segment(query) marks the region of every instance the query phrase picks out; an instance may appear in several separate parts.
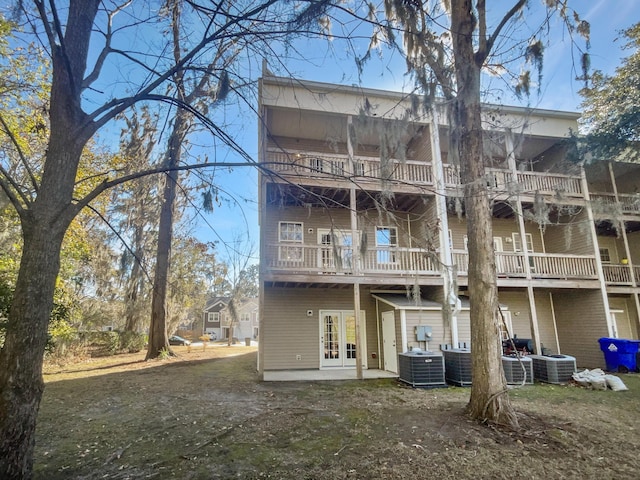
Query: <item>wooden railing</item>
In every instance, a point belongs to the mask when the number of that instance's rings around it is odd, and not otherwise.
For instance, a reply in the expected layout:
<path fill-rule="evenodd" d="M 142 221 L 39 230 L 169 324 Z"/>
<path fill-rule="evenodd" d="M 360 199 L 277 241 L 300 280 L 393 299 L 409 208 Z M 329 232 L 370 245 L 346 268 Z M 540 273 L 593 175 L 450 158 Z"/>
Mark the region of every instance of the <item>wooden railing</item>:
<path fill-rule="evenodd" d="M 530 253 L 528 258 L 532 277 L 537 278 L 576 279 L 597 279 L 595 257 L 561 254 L 548 254 Z M 524 253 L 502 252 L 496 252 L 496 271 L 498 276 L 519 277 L 526 277 L 525 258 Z M 464 273 L 468 271 L 468 252 L 459 250 L 453 250 L 453 261 L 457 266 L 459 273 Z"/>
<path fill-rule="evenodd" d="M 589 195 L 593 203 L 593 208 L 595 213 L 604 213 L 611 212 L 614 216 L 617 211 L 622 214 L 640 214 L 640 194 L 618 194 L 617 202 L 615 194 L 611 193 L 601 193 L 600 192 Z M 602 205 L 603 212 L 600 212 L 598 208 L 598 204 Z M 611 207 L 615 208 L 615 210 L 606 210 Z"/>
<path fill-rule="evenodd" d="M 378 247 L 368 250 L 360 259 L 359 266 L 355 268 L 352 247 L 334 247 L 318 245 L 278 244 L 268 246 L 267 263 L 271 269 L 302 273 L 351 274 L 358 273 L 367 274 L 386 273 L 407 275 L 411 274 L 430 275 L 439 275 L 440 270 L 436 258 L 422 249 L 412 248 L 400 248 Z"/>
<path fill-rule="evenodd" d="M 305 177 L 320 177 L 365 180 L 384 180 L 416 186 L 434 185 L 432 163 L 409 159 L 404 161 L 393 159 L 383 164 L 377 157 L 355 156 L 350 166 L 348 156 L 321 152 L 270 150 L 268 154 L 267 167 L 276 173 L 294 175 Z M 583 197 L 580 177 L 546 172 L 518 172 L 515 176 L 511 170 L 493 168 L 486 168 L 487 185 L 492 191 L 512 193 L 516 192 L 539 193 L 553 195 L 560 193 L 576 197 Z M 443 164 L 445 186 L 452 188 L 461 186 L 459 169 L 451 164 Z"/>
<path fill-rule="evenodd" d="M 539 193 L 551 195 L 562 194 L 575 197 L 583 197 L 584 193 L 582 189 L 581 177 L 563 174 L 543 172 L 518 172 L 517 177 L 517 181 L 522 191 L 529 193 Z"/>
<path fill-rule="evenodd" d="M 360 180 L 372 179 L 390 181 L 412 185 L 433 185 L 432 167 L 430 163 L 412 160 L 401 161 L 394 159 L 389 160 L 386 164 L 382 164 L 378 158 L 359 156 L 355 156 L 351 166 L 346 155 L 308 152 L 292 152 L 270 151 L 268 155 L 269 169 L 278 173 L 300 175 L 298 176 L 329 177 L 347 179 L 356 178 Z"/>
<path fill-rule="evenodd" d="M 606 264 L 602 265 L 604 278 L 606 283 L 611 284 L 623 284 L 632 285 L 631 276 L 631 268 L 627 265 L 615 265 Z"/>
<path fill-rule="evenodd" d="M 361 256 L 357 269 L 354 264 L 353 249 L 349 247 L 331 247 L 319 245 L 276 244 L 268 246 L 267 265 L 274 270 L 280 270 L 292 273 L 344 274 L 439 275 L 441 271 L 436 254 L 431 254 L 421 249 L 415 248 L 377 247 L 370 249 Z M 597 274 L 594 256 L 584 256 L 561 254 L 547 254 L 531 253 L 528 260 L 533 278 L 574 279 L 597 279 Z M 498 276 L 517 277 L 526 277 L 525 259 L 524 253 L 496 252 L 496 267 Z M 468 270 L 468 252 L 461 250 L 452 250 L 453 263 L 457 266 L 458 273 L 465 275 Z"/>

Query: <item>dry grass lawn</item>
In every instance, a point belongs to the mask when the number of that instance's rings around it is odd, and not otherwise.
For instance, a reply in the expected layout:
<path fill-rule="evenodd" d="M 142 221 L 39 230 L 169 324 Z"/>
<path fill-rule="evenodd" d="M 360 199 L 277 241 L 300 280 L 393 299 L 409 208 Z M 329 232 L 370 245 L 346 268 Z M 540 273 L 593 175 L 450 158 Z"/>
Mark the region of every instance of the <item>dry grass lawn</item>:
<path fill-rule="evenodd" d="M 178 358 L 144 363 L 142 354 L 117 356 L 62 366 L 47 366 L 46 387 L 38 421 L 35 475 L 36 479 L 260 479 L 517 479 L 640 479 L 640 375 L 622 375 L 629 392 L 593 391 L 571 386 L 534 385 L 510 392 L 520 414 L 521 432 L 512 432 L 474 423 L 462 414 L 470 390 L 462 388 L 422 390 L 405 387 L 392 380 L 370 381 L 263 383 L 257 380 L 255 348 L 234 346 L 187 350 L 177 346 Z"/>

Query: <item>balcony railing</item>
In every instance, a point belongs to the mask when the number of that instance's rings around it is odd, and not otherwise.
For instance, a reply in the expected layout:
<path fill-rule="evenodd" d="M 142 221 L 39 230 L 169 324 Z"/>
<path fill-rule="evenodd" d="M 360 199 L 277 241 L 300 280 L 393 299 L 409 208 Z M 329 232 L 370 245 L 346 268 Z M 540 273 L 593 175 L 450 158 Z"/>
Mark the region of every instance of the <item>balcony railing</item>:
<path fill-rule="evenodd" d="M 602 265 L 605 282 L 609 284 L 628 285 L 632 285 L 631 274 L 631 268 L 627 265 L 611 265 L 606 264 Z"/>
<path fill-rule="evenodd" d="M 564 279 L 597 279 L 595 256 L 584 256 L 560 254 L 549 254 L 529 253 L 529 265 L 532 277 L 537 278 Z M 526 277 L 525 258 L 524 253 L 503 252 L 496 252 L 496 269 L 498 276 L 517 277 Z M 468 269 L 468 253 L 465 251 L 453 250 L 453 261 L 457 266 L 459 273 L 466 273 Z"/>
<path fill-rule="evenodd" d="M 358 268 L 354 268 L 352 247 L 339 247 L 335 248 L 321 245 L 283 244 L 268 245 L 267 264 L 272 271 L 280 270 L 289 273 L 312 274 L 342 274 L 421 275 L 438 276 L 441 270 L 436 255 L 417 248 L 376 247 L 370 249 L 362 255 Z M 531 253 L 528 258 L 533 278 L 568 279 L 597 279 L 595 257 L 560 254 L 547 254 Z M 525 277 L 526 273 L 524 253 L 496 252 L 497 275 L 505 277 Z M 453 261 L 459 273 L 464 275 L 468 270 L 468 252 L 460 250 L 453 250 Z"/>
<path fill-rule="evenodd" d="M 609 213 L 615 215 L 616 213 L 637 215 L 640 214 L 640 194 L 618 194 L 617 202 L 615 194 L 611 193 L 595 193 L 590 195 L 590 197 L 593 203 L 593 209 L 596 214 Z"/>
<path fill-rule="evenodd" d="M 353 247 L 333 247 L 321 245 L 277 244 L 268 246 L 267 259 L 269 267 L 274 270 L 281 270 L 293 273 L 348 274 L 358 273 L 363 274 L 390 274 L 407 275 L 411 274 L 430 275 L 439 275 L 438 263 L 434 256 L 421 249 L 411 248 L 376 247 L 368 250 L 360 259 L 358 269 L 354 268 Z"/>
<path fill-rule="evenodd" d="M 349 165 L 348 157 L 344 155 L 308 152 L 292 152 L 270 151 L 268 155 L 269 161 L 273 163 L 269 169 L 279 173 L 311 177 L 334 177 L 351 178 L 355 177 L 361 180 L 384 180 L 413 185 L 433 185 L 432 167 L 430 163 L 411 160 L 402 161 L 392 159 L 386 164 L 382 164 L 379 159 L 371 157 L 355 156 L 353 164 Z"/>
<path fill-rule="evenodd" d="M 355 178 L 361 181 L 372 180 L 384 180 L 411 185 L 422 186 L 434 184 L 432 163 L 414 160 L 401 161 L 394 158 L 384 165 L 378 158 L 355 155 L 353 165 L 349 165 L 349 158 L 345 155 L 304 151 L 293 151 L 269 150 L 268 155 L 269 168 L 274 172 L 305 177 L 330 178 Z M 544 172 L 519 172 L 515 175 L 510 170 L 491 168 L 487 168 L 487 186 L 494 191 L 512 193 L 519 192 L 555 195 L 559 193 L 574 197 L 583 197 L 580 177 L 576 176 Z M 443 164 L 445 186 L 452 188 L 461 186 L 459 169 L 451 164 Z"/>

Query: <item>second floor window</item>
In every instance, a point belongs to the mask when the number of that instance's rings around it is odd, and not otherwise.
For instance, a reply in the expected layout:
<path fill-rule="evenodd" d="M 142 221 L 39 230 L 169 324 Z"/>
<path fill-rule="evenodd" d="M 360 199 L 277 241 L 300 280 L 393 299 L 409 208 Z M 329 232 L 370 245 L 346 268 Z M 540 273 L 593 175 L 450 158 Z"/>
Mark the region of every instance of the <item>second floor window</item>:
<path fill-rule="evenodd" d="M 220 321 L 220 316 L 219 312 L 208 312 L 208 319 L 207 319 L 209 323 L 216 323 Z"/>
<path fill-rule="evenodd" d="M 299 262 L 303 260 L 303 250 L 302 246 L 303 240 L 303 223 L 299 222 L 279 222 L 279 240 L 280 244 L 279 251 L 279 257 L 280 261 L 290 261 Z"/>
<path fill-rule="evenodd" d="M 240 321 L 243 322 L 249 322 L 250 320 L 250 314 L 248 313 L 242 313 L 240 317 Z"/>
<path fill-rule="evenodd" d="M 611 263 L 611 261 L 610 252 L 608 248 L 599 248 L 599 252 L 601 260 L 602 263 L 606 263 L 607 264 Z"/>

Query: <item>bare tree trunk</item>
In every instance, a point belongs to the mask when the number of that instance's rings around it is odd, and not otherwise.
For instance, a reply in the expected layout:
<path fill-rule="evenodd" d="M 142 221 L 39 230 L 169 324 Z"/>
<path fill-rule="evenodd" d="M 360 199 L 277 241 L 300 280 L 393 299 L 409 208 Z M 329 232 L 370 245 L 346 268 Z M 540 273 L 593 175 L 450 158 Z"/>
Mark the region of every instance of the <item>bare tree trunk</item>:
<path fill-rule="evenodd" d="M 0 436 L 0 478 L 5 479 L 31 478 L 37 413 L 44 388 L 42 377 L 42 364 L 47 338 L 47 329 L 53 302 L 54 287 L 59 268 L 60 248 L 64 231 L 46 231 L 39 226 L 23 224 L 24 234 L 24 251 L 9 317 L 6 339 L 0 355 Z M 33 298 L 41 298 L 40 302 L 34 302 Z"/>
<path fill-rule="evenodd" d="M 146 359 L 157 358 L 164 349 L 170 352 L 167 333 L 167 295 L 171 257 L 171 247 L 173 235 L 173 224 L 176 194 L 179 175 L 176 170 L 169 170 L 165 177 L 166 182 L 163 191 L 163 201 L 161 207 L 156 258 L 156 266 L 152 296 L 152 308 L 148 347 Z M 188 128 L 188 119 L 186 111 L 178 110 L 176 114 L 167 152 L 167 166 L 172 169 L 180 164 L 182 143 Z"/>
<path fill-rule="evenodd" d="M 0 354 L 0 467 L 0 477 L 4 480 L 32 478 L 32 474 L 36 419 L 43 391 L 42 366 L 57 274 L 59 270 L 61 245 L 67 228 L 77 212 L 72 199 L 77 170 L 83 147 L 96 129 L 81 109 L 80 100 L 81 88 L 93 22 L 100 2 L 96 0 L 69 1 L 67 27 L 65 33 L 65 51 L 58 45 L 52 46 L 53 76 L 50 99 L 50 136 L 42 178 L 37 193 L 37 199 L 18 210 L 21 221 L 24 246 L 13 301 L 9 314 L 5 343 Z"/>
<path fill-rule="evenodd" d="M 517 419 L 508 397 L 501 359 L 502 352 L 499 337 L 496 272 L 493 242 L 491 208 L 485 174 L 483 152 L 480 95 L 480 77 L 483 59 L 477 58 L 474 51 L 473 36 L 477 21 L 473 13 L 471 0 L 452 1 L 452 30 L 457 88 L 457 94 L 454 104 L 454 138 L 460 163 L 462 181 L 464 185 L 465 211 L 467 221 L 469 261 L 468 279 L 471 310 L 471 343 L 473 380 L 468 410 L 471 417 L 517 427 Z"/>
<path fill-rule="evenodd" d="M 176 186 L 178 179 L 178 172 L 171 171 L 166 174 L 160 217 L 156 258 L 156 268 L 153 286 L 152 296 L 151 319 L 147 354 L 145 359 L 157 358 L 164 349 L 170 352 L 166 325 L 167 313 L 166 301 L 170 263 L 172 235 L 174 202 L 176 194 Z"/>

